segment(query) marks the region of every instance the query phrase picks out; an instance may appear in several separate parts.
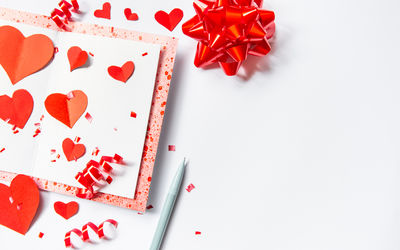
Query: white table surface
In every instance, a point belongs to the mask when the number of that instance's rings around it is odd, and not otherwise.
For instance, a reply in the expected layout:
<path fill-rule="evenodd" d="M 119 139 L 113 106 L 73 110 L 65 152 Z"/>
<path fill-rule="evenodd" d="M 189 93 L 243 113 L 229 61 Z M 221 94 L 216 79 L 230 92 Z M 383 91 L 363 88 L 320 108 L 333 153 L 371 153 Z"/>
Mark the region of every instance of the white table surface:
<path fill-rule="evenodd" d="M 112 1 L 111 20 L 104 20 L 93 17 L 93 11 L 101 7 L 102 1 L 80 0 L 82 9 L 87 11 L 81 21 L 176 36 L 180 41 L 149 202 L 155 207 L 142 216 L 134 211 L 41 191 L 41 203 L 37 217 L 25 237 L 0 226 L 1 249 L 64 249 L 63 238 L 66 231 L 90 221 L 98 223 L 108 218 L 114 218 L 120 222 L 116 239 L 98 244 L 85 244 L 83 249 L 148 249 L 169 184 L 182 157 L 187 156 L 190 161 L 183 185 L 193 184 L 197 187 L 190 193 L 182 190 L 162 248 L 169 250 L 209 249 L 338 250 L 396 250 L 400 248 L 400 201 L 399 197 L 400 159 L 400 32 L 400 2 L 396 0 L 371 1 L 341 0 L 332 1 L 306 0 L 295 1 L 269 0 L 263 6 L 276 12 L 277 31 L 272 51 L 265 59 L 250 58 L 246 65 L 248 76 L 226 77 L 219 68 L 206 71 L 193 67 L 195 42 L 181 33 L 180 25 L 171 33 L 156 22 L 153 17 L 156 11 L 180 8 L 185 12 L 184 21 L 195 15 L 191 0 Z M 0 0 L 0 6 L 48 15 L 59 0 Z M 80 205 L 80 213 L 66 221 L 54 213 L 53 202 L 77 200 Z M 127 21 L 122 13 L 126 6 L 139 14 L 139 22 Z M 167 152 L 168 144 L 176 144 L 176 152 Z M 40 231 L 45 234 L 41 240 L 37 236 Z M 195 235 L 195 231 L 201 231 L 202 235 Z"/>

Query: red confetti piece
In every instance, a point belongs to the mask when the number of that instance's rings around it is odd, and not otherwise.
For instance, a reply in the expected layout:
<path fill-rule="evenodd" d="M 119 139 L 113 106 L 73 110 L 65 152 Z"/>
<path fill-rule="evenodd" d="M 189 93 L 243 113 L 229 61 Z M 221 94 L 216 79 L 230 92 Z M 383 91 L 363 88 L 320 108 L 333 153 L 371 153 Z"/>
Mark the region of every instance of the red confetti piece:
<path fill-rule="evenodd" d="M 13 131 L 16 130 L 17 126 L 15 124 L 12 128 Z"/>
<path fill-rule="evenodd" d="M 19 130 L 15 130 L 14 132 L 13 130 L 13 134 L 15 134 L 19 133 Z"/>
<path fill-rule="evenodd" d="M 55 159 L 50 161 L 53 162 L 53 163 L 57 161 Z"/>
<path fill-rule="evenodd" d="M 42 115 L 40 119 L 41 122 L 44 118 L 44 115 Z"/>
<path fill-rule="evenodd" d="M 148 208 L 148 210 L 153 208 L 153 206 L 152 205 L 148 205 L 146 208 L 147 210 Z"/>
<path fill-rule="evenodd" d="M 189 192 L 190 192 L 196 187 L 192 184 L 189 184 L 187 188 L 185 189 Z"/>
<path fill-rule="evenodd" d="M 59 159 L 60 159 L 60 154 L 57 154 L 56 158 Z"/>
<path fill-rule="evenodd" d="M 50 153 L 51 151 L 51 155 L 52 154 L 56 153 L 56 150 L 55 149 L 51 149 Z"/>
<path fill-rule="evenodd" d="M 36 126 L 40 126 L 42 124 L 38 123 L 33 124 Z"/>
<path fill-rule="evenodd" d="M 89 122 L 90 123 L 91 123 L 93 119 L 91 115 L 87 112 L 85 115 L 85 117 Z"/>
<path fill-rule="evenodd" d="M 139 212 L 138 211 L 138 215 L 143 215 L 143 213 Z"/>
<path fill-rule="evenodd" d="M 131 111 L 130 117 L 136 118 L 137 116 L 137 114 L 135 112 Z"/>
<path fill-rule="evenodd" d="M 175 151 L 176 147 L 175 149 L 175 145 L 168 145 L 168 151 Z"/>
<path fill-rule="evenodd" d="M 37 137 L 38 135 L 39 134 L 34 134 L 33 137 Z"/>
<path fill-rule="evenodd" d="M 116 131 L 119 130 L 117 128 L 113 128 L 115 132 Z"/>
<path fill-rule="evenodd" d="M 141 55 L 144 56 L 148 55 L 148 53 L 146 52 Z"/>
<path fill-rule="evenodd" d="M 42 238 L 44 235 L 44 233 L 40 232 L 38 236 L 40 238 Z"/>
<path fill-rule="evenodd" d="M 94 57 L 94 54 L 91 52 L 89 52 L 89 55 L 93 57 Z"/>
<path fill-rule="evenodd" d="M 75 136 L 75 142 L 78 143 L 81 139 L 81 138 L 77 136 L 76 138 Z"/>
<path fill-rule="evenodd" d="M 4 152 L 5 150 L 4 146 L 0 151 L 0 153 Z"/>
<path fill-rule="evenodd" d="M 77 229 L 75 228 L 71 230 L 65 234 L 64 242 L 66 247 L 70 247 L 74 248 L 70 238 L 71 238 L 71 234 L 73 233 L 77 235 L 81 238 L 83 242 L 90 242 L 89 231 L 88 233 L 89 229 L 91 229 L 96 233 L 100 239 L 106 238 L 107 237 L 104 232 L 104 226 L 107 222 L 108 223 L 114 226 L 115 230 L 117 228 L 118 224 L 118 222 L 112 219 L 109 219 L 103 222 L 98 226 L 91 222 L 86 223 L 82 228 L 82 230 Z"/>
<path fill-rule="evenodd" d="M 58 47 L 54 47 L 54 54 L 58 53 L 59 51 Z"/>
<path fill-rule="evenodd" d="M 201 235 L 201 232 L 199 231 L 195 231 L 195 235 Z"/>
<path fill-rule="evenodd" d="M 99 152 L 100 151 L 98 147 L 97 147 L 93 150 L 92 155 L 93 156 L 97 156 Z"/>

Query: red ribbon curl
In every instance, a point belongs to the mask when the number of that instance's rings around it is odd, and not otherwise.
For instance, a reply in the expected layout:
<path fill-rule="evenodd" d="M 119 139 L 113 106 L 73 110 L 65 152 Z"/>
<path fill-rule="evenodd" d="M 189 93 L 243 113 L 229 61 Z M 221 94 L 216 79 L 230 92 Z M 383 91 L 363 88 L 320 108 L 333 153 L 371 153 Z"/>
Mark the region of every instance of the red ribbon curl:
<path fill-rule="evenodd" d="M 262 0 L 200 0 L 192 3 L 197 14 L 182 25 L 183 33 L 198 41 L 194 63 L 196 67 L 204 67 L 217 62 L 227 75 L 235 75 L 239 69 L 243 61 L 246 60 L 248 55 L 261 56 L 268 54 L 271 49 L 268 39 L 272 37 L 275 31 L 275 16 L 273 11 L 261 9 L 262 5 Z"/>
<path fill-rule="evenodd" d="M 58 4 L 60 8 L 61 9 L 57 9 L 55 8 L 51 13 L 51 19 L 55 22 L 58 27 L 67 30 L 66 24 L 68 24 L 68 20 L 70 20 L 72 16 L 71 12 L 75 12 L 78 13 L 79 11 L 79 5 L 77 1 L 78 0 L 71 0 L 71 4 L 65 0 L 61 0 Z"/>

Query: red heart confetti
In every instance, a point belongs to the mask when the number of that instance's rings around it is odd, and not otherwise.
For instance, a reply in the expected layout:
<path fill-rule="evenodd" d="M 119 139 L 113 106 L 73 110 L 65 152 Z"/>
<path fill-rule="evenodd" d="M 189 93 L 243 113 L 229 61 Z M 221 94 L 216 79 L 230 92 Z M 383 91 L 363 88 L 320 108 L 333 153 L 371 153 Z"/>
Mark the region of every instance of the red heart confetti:
<path fill-rule="evenodd" d="M 40 198 L 38 188 L 36 184 L 30 177 L 23 175 L 17 175 L 12 181 L 9 187 L 3 184 L 0 184 L 0 224 L 5 226 L 15 231 L 24 235 L 28 230 L 35 215 L 38 207 Z"/>
<path fill-rule="evenodd" d="M 88 99 L 86 95 L 83 91 L 79 90 L 75 90 L 70 92 L 66 95 L 58 93 L 52 94 L 47 97 L 45 101 L 45 107 L 49 114 L 67 126 L 72 128 L 85 111 L 88 103 Z"/>
<path fill-rule="evenodd" d="M 70 71 L 82 66 L 87 62 L 88 57 L 88 53 L 77 46 L 73 46 L 68 50 L 67 55 L 70 65 Z"/>
<path fill-rule="evenodd" d="M 84 155 L 86 151 L 86 147 L 82 144 L 75 144 L 71 139 L 67 138 L 63 141 L 62 145 L 63 151 L 68 161 L 70 161 L 75 160 L 75 161 Z"/>
<path fill-rule="evenodd" d="M 73 201 L 66 203 L 59 201 L 54 203 L 54 208 L 55 212 L 67 220 L 73 216 L 77 213 L 79 209 L 79 205 L 77 202 Z"/>
<path fill-rule="evenodd" d="M 100 18 L 110 19 L 111 17 L 110 10 L 111 12 L 111 4 L 109 2 L 105 2 L 103 5 L 102 9 L 99 9 L 94 12 L 94 16 Z"/>
<path fill-rule="evenodd" d="M 12 99 L 6 95 L 0 96 L 0 118 L 5 121 L 21 129 L 23 129 L 27 122 L 32 112 L 33 108 L 33 103 L 34 105 L 33 99 L 29 92 L 23 89 L 19 89 L 21 90 L 16 90 L 13 94 Z"/>
<path fill-rule="evenodd" d="M 165 12 L 161 10 L 157 12 L 156 11 L 155 17 L 156 21 L 166 28 L 171 31 L 175 30 L 174 29 L 181 20 L 182 20 L 183 16 L 183 12 L 181 9 L 177 8 L 175 8 L 168 14 Z"/>
<path fill-rule="evenodd" d="M 127 20 L 134 21 L 138 20 L 138 16 L 137 13 L 132 13 L 130 8 L 126 8 L 124 9 L 124 13 L 125 15 Z"/>
<path fill-rule="evenodd" d="M 111 77 L 119 81 L 126 83 L 126 82 L 130 77 L 132 75 L 135 68 L 135 66 L 133 62 L 131 61 L 127 61 L 122 67 L 114 66 L 112 66 L 108 67 L 108 72 Z"/>

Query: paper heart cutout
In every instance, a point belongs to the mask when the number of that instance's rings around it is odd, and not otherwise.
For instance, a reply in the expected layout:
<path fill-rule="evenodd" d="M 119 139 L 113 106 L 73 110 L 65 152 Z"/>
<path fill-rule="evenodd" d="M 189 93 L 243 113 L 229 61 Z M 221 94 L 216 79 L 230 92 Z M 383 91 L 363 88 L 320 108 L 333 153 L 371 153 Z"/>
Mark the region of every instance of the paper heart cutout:
<path fill-rule="evenodd" d="M 183 12 L 181 9 L 177 8 L 175 8 L 168 14 L 165 12 L 161 10 L 157 12 L 156 11 L 155 17 L 156 21 L 166 28 L 171 31 L 175 30 L 174 29 L 181 20 L 182 20 L 183 16 Z"/>
<path fill-rule="evenodd" d="M 86 95 L 83 91 L 79 90 L 74 90 L 66 95 L 59 93 L 55 93 L 48 96 L 45 101 L 45 107 L 48 113 L 56 119 L 64 124 L 69 127 L 72 128 L 85 111 L 88 103 L 88 99 Z"/>
<path fill-rule="evenodd" d="M 122 67 L 114 66 L 112 66 L 108 67 L 108 72 L 110 76 L 117 80 L 121 81 L 125 83 L 129 79 L 133 72 L 135 67 L 134 63 L 131 61 L 127 61 Z"/>
<path fill-rule="evenodd" d="M 99 9 L 94 12 L 94 16 L 100 18 L 110 19 L 111 17 L 110 12 L 111 8 L 111 4 L 109 2 L 105 2 L 102 7 L 102 9 Z"/>
<path fill-rule="evenodd" d="M 45 35 L 41 34 L 35 34 L 25 38 L 23 34 L 17 29 L 11 26 L 0 26 L 0 62 L 13 84 L 15 84 L 25 77 L 38 71 L 47 65 L 53 56 L 54 52 L 54 47 L 51 39 Z"/>
<path fill-rule="evenodd" d="M 62 145 L 63 151 L 68 161 L 76 160 L 83 156 L 84 155 L 86 151 L 86 147 L 82 144 L 75 144 L 71 139 L 67 138 L 63 141 Z"/>
<path fill-rule="evenodd" d="M 27 122 L 32 112 L 34 103 L 33 99 L 29 92 L 23 89 L 19 89 L 21 90 L 16 90 L 13 94 L 12 98 L 6 95 L 0 96 L 0 118 L 5 121 L 21 129 L 23 129 Z"/>
<path fill-rule="evenodd" d="M 77 46 L 73 46 L 68 50 L 67 55 L 70 65 L 70 71 L 71 71 L 79 67 L 83 66 L 86 62 L 88 58 L 88 53 Z"/>
<path fill-rule="evenodd" d="M 137 13 L 132 13 L 130 8 L 125 8 L 124 11 L 125 17 L 126 15 L 127 20 L 135 21 L 138 20 L 138 16 Z"/>
<path fill-rule="evenodd" d="M 30 177 L 23 175 L 17 175 L 12 181 L 9 187 L 3 184 L 0 184 L 0 224 L 5 226 L 19 233 L 24 234 L 27 232 L 38 208 L 40 197 L 38 188 L 35 182 Z"/>
<path fill-rule="evenodd" d="M 67 220 L 77 213 L 79 209 L 79 205 L 77 202 L 73 201 L 68 203 L 64 203 L 60 201 L 54 203 L 54 208 L 55 212 Z"/>

